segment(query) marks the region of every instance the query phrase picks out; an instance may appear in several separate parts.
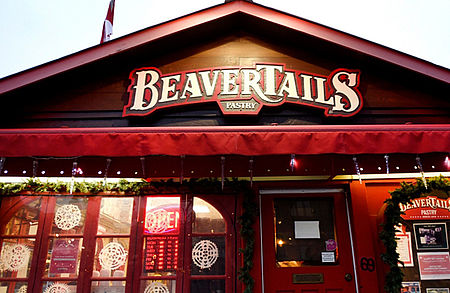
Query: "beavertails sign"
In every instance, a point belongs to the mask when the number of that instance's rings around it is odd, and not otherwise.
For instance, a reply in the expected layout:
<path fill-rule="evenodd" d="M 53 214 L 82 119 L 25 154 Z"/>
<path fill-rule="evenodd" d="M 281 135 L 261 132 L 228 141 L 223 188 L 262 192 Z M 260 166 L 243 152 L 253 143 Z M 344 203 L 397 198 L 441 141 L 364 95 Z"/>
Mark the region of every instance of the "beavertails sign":
<path fill-rule="evenodd" d="M 428 197 L 414 199 L 409 203 L 405 205 L 400 203 L 400 210 L 406 214 L 401 215 L 403 219 L 408 220 L 438 219 L 450 219 L 450 198 L 444 199 L 438 198 L 435 196 L 426 196 Z"/>
<path fill-rule="evenodd" d="M 359 112 L 363 105 L 362 97 L 358 89 L 360 74 L 359 70 L 339 69 L 334 70 L 329 76 L 325 76 L 294 70 L 286 69 L 285 65 L 260 63 L 251 68 L 238 67 L 228 68 L 211 68 L 163 75 L 158 68 L 148 67 L 133 70 L 129 76 L 131 84 L 128 88 L 129 98 L 128 104 L 123 108 L 123 116 L 141 116 L 150 114 L 159 109 L 201 103 L 216 102 L 224 114 L 246 114 L 257 115 L 263 106 L 279 106 L 285 103 L 304 105 L 324 109 L 327 116 L 352 116 Z"/>

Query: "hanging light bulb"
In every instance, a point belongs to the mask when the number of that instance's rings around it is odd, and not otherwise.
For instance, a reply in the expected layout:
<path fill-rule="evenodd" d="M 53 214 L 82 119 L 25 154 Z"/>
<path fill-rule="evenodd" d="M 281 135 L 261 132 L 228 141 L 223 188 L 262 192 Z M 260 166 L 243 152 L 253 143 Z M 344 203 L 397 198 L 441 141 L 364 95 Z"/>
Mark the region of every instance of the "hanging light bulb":
<path fill-rule="evenodd" d="M 450 168 L 450 163 L 449 156 L 446 156 L 444 162 L 445 166 L 447 169 L 448 171 Z"/>

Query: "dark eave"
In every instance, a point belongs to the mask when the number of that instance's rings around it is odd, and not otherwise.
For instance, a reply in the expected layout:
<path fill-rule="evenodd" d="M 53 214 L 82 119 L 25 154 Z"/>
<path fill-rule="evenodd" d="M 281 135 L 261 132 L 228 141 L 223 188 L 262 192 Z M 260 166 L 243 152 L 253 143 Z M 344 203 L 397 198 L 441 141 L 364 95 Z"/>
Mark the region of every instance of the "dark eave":
<path fill-rule="evenodd" d="M 450 70 L 403 53 L 319 24 L 260 5 L 243 1 L 234 1 L 206 9 L 159 25 L 154 26 L 68 56 L 5 78 L 0 81 L 0 95 L 38 81 L 113 55 L 118 53 L 123 52 L 170 35 L 184 30 L 229 16 L 236 13 L 241 13 L 303 33 L 376 58 L 445 82 L 450 83 Z"/>

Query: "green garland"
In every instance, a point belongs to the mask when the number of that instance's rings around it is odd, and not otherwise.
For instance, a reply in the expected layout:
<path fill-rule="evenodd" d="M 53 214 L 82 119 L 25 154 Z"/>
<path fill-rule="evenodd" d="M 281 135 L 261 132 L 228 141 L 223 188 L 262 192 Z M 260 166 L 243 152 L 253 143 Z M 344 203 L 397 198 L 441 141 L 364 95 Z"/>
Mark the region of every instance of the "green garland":
<path fill-rule="evenodd" d="M 379 237 L 385 246 L 386 252 L 381 255 L 383 262 L 390 266 L 390 270 L 385 277 L 385 290 L 389 293 L 396 293 L 400 292 L 404 275 L 399 265 L 399 255 L 396 250 L 397 244 L 395 235 L 396 231 L 396 227 L 401 223 L 401 215 L 405 213 L 400 211 L 400 203 L 405 205 L 414 199 L 436 192 L 437 197 L 444 197 L 448 198 L 450 193 L 450 184 L 448 180 L 442 176 L 433 178 L 426 179 L 427 185 L 426 187 L 422 179 L 416 179 L 416 183 L 410 183 L 402 182 L 401 187 L 389 193 L 392 196 L 386 200 L 386 208 L 384 214 L 384 222 Z"/>
<path fill-rule="evenodd" d="M 238 272 L 238 278 L 242 281 L 245 286 L 244 293 L 249 293 L 253 292 L 255 282 L 250 273 L 253 266 L 253 260 L 255 240 L 255 235 L 253 227 L 257 213 L 257 207 L 254 201 L 254 195 L 249 185 L 249 181 L 240 181 L 236 179 L 226 180 L 222 190 L 222 182 L 216 179 L 194 179 L 186 180 L 181 183 L 172 180 L 152 182 L 142 181 L 131 182 L 126 180 L 121 180 L 116 183 L 105 183 L 101 180 L 97 182 L 73 182 L 73 187 L 71 182 L 43 182 L 36 179 L 30 179 L 21 183 L 0 183 L 0 196 L 10 196 L 20 194 L 38 195 L 44 193 L 54 195 L 68 193 L 72 187 L 73 193 L 78 193 L 96 195 L 100 193 L 114 195 L 135 195 L 150 194 L 173 193 L 180 193 L 184 192 L 208 194 L 241 193 L 244 195 L 243 200 L 243 210 L 242 214 L 239 218 L 239 224 L 241 225 L 240 234 L 244 243 L 244 248 L 239 249 L 243 256 L 243 263 Z"/>

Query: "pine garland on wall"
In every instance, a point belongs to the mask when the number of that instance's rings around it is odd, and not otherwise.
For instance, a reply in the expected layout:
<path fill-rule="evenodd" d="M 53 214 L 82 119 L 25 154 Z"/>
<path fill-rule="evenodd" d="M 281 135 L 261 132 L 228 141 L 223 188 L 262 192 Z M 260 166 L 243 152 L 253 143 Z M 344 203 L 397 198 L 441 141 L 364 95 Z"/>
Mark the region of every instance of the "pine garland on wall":
<path fill-rule="evenodd" d="M 400 203 L 405 205 L 412 200 L 435 192 L 438 197 L 440 196 L 448 198 L 450 195 L 450 184 L 448 179 L 441 177 L 430 178 L 426 179 L 426 185 L 422 179 L 416 179 L 416 183 L 410 183 L 402 182 L 400 188 L 390 192 L 391 197 L 386 200 L 386 208 L 384 214 L 384 219 L 383 228 L 379 236 L 385 247 L 385 252 L 381 256 L 382 260 L 389 266 L 390 270 L 387 274 L 385 280 L 385 290 L 389 293 L 396 293 L 400 292 L 404 275 L 399 264 L 399 255 L 396 250 L 397 244 L 395 237 L 395 232 L 400 232 L 396 228 L 402 220 L 401 216 L 403 213 L 400 209 Z"/>

